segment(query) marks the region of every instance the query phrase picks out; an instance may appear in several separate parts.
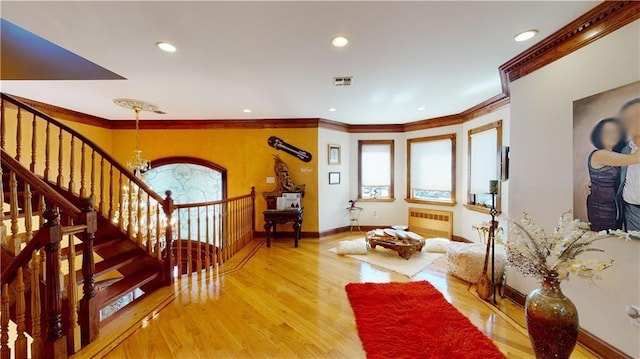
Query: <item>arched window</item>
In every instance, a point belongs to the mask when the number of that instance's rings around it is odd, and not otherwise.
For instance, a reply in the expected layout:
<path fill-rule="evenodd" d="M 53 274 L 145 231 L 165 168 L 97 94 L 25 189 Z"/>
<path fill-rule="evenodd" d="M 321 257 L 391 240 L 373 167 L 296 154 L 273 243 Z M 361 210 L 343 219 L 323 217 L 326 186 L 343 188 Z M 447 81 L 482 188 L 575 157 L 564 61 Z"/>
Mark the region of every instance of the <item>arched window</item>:
<path fill-rule="evenodd" d="M 170 157 L 152 161 L 150 170 L 145 173 L 145 182 L 158 193 L 164 197 L 164 192 L 170 189 L 175 204 L 183 204 L 204 202 L 221 200 L 226 198 L 226 169 L 214 163 L 205 160 L 189 157 Z"/>

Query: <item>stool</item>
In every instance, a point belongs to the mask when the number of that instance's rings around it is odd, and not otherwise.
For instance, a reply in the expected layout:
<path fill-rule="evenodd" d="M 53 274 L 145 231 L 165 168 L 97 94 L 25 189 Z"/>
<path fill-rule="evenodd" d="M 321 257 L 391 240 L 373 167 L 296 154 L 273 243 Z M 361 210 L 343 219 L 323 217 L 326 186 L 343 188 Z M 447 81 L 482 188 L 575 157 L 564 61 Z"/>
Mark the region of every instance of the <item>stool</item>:
<path fill-rule="evenodd" d="M 465 281 L 475 284 L 482 273 L 486 251 L 486 244 L 476 243 L 467 243 L 451 242 L 447 249 L 448 272 L 453 275 Z M 496 284 L 502 283 L 507 257 L 503 246 L 496 244 L 495 253 L 495 278 Z M 491 279 L 491 252 L 489 256 L 487 274 Z"/>
<path fill-rule="evenodd" d="M 361 229 L 359 223 L 359 218 L 360 214 L 363 210 L 363 208 L 361 207 L 352 206 L 345 209 L 349 212 L 350 224 L 350 228 L 349 230 L 351 233 L 355 226 L 359 232 Z"/>

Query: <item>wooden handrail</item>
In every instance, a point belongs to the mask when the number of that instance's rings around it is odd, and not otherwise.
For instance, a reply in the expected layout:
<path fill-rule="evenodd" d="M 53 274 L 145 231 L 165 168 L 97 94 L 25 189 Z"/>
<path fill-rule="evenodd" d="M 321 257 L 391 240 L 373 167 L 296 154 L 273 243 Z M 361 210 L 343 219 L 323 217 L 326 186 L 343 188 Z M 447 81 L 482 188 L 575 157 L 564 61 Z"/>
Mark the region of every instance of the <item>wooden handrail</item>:
<path fill-rule="evenodd" d="M 122 173 L 132 182 L 142 189 L 158 202 L 163 203 L 164 199 L 146 184 L 134 175 L 133 174 L 98 145 L 89 139 L 73 129 L 60 122 L 48 115 L 28 105 L 23 103 L 9 95 L 2 93 L 0 93 L 1 98 L 38 116 L 71 134 L 77 139 L 86 144 L 110 163 L 115 168 Z"/>
<path fill-rule="evenodd" d="M 235 201 L 242 199 L 249 198 L 253 196 L 253 193 L 243 195 L 225 199 L 223 200 L 204 202 L 193 203 L 181 204 L 174 204 L 173 208 L 178 209 L 191 208 L 205 206 L 217 205 Z"/>
<path fill-rule="evenodd" d="M 70 215 L 73 217 L 77 217 L 82 211 L 79 209 L 51 187 L 48 184 L 22 165 L 3 149 L 1 149 L 1 157 L 2 163 L 32 187 L 32 189 L 37 189 L 44 197 L 55 205 L 61 208 L 65 213 Z"/>
<path fill-rule="evenodd" d="M 17 273 L 17 269 L 24 266 L 31 260 L 33 251 L 39 249 L 42 245 L 42 238 L 45 234 L 46 231 L 38 231 L 38 233 L 28 242 L 26 246 L 14 259 L 4 271 L 2 271 L 0 278 L 0 283 L 10 283 L 15 277 Z"/>

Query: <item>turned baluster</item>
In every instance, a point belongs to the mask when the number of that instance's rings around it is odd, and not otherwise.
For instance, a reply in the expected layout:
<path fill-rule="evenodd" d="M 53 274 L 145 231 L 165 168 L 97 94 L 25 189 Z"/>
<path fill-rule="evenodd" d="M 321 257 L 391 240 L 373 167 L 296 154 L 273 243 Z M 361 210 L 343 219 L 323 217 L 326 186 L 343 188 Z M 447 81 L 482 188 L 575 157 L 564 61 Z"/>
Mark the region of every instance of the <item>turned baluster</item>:
<path fill-rule="evenodd" d="M 86 151 L 85 149 L 86 147 L 84 142 L 82 142 L 81 146 L 81 150 L 80 173 L 80 194 L 81 198 L 83 198 L 87 197 L 86 189 L 85 185 L 86 175 Z M 93 173 L 92 173 L 90 178 L 93 179 Z M 93 166 L 91 166 L 91 170 L 93 170 Z"/>
<path fill-rule="evenodd" d="M 82 270 L 83 278 L 83 296 L 80 302 L 80 316 L 81 338 L 82 344 L 86 345 L 92 342 L 97 338 L 99 331 L 99 309 L 97 305 L 95 285 L 95 268 L 93 243 L 97 229 L 97 215 L 93 208 L 93 200 L 90 198 L 84 200 L 83 211 L 81 218 L 81 222 L 88 226 L 84 233 L 83 244 Z"/>
<path fill-rule="evenodd" d="M 118 220 L 119 228 L 124 231 L 125 229 L 124 224 L 124 218 L 125 220 L 124 214 L 125 204 L 123 203 L 124 199 L 124 195 L 123 190 L 124 192 L 123 181 L 123 177 L 122 173 L 119 173 L 118 188 L 117 186 L 118 194 L 118 205 L 119 209 L 118 213 L 119 217 Z"/>
<path fill-rule="evenodd" d="M 128 203 L 127 204 L 127 210 L 128 218 L 127 233 L 130 238 L 132 238 L 134 233 L 134 222 L 133 224 L 134 216 L 134 205 L 133 201 L 134 195 L 134 188 L 131 180 L 128 180 L 128 188 L 127 195 L 128 193 L 127 199 Z"/>
<path fill-rule="evenodd" d="M 201 253 L 202 255 L 201 240 L 201 220 L 200 207 L 196 207 L 197 215 L 197 249 L 196 247 L 197 253 L 196 262 L 197 270 L 199 273 L 202 269 L 202 258 Z"/>
<path fill-rule="evenodd" d="M 31 172 L 35 173 L 36 171 L 36 162 L 37 158 L 36 154 L 37 148 L 37 125 L 36 116 L 37 115 L 33 114 L 32 124 L 31 151 L 31 161 L 30 168 Z"/>
<path fill-rule="evenodd" d="M 212 205 L 212 239 L 214 246 L 213 248 L 214 252 L 214 265 L 217 267 L 220 263 L 220 239 L 218 235 L 218 231 L 216 211 L 216 205 Z"/>
<path fill-rule="evenodd" d="M 61 358 L 67 356 L 66 340 L 63 332 L 62 319 L 62 292 L 60 286 L 60 266 L 59 253 L 61 237 L 62 237 L 59 221 L 59 214 L 57 210 L 48 208 L 45 212 L 44 216 L 47 221 L 43 229 L 47 235 L 43 236 L 43 244 L 46 256 L 45 266 L 46 264 L 45 276 L 46 280 L 45 305 L 47 336 L 45 344 L 44 351 L 49 354 L 51 358 Z"/>
<path fill-rule="evenodd" d="M 10 359 L 11 355 L 11 350 L 8 344 L 9 340 L 9 332 L 8 332 L 10 312 L 9 311 L 10 307 L 9 306 L 10 299 L 9 292 L 9 287 L 7 283 L 2 283 L 1 291 L 0 306 L 0 359 Z"/>
<path fill-rule="evenodd" d="M 160 206 L 156 204 L 154 207 L 155 207 L 155 216 L 156 220 L 155 233 L 155 253 L 156 259 L 160 260 L 161 258 L 161 238 L 162 226 L 160 212 Z M 165 237 L 165 244 L 166 242 L 166 235 Z M 169 220 L 166 222 L 169 223 Z"/>
<path fill-rule="evenodd" d="M 251 236 L 252 240 L 255 233 L 256 226 L 255 225 L 256 221 L 255 210 L 255 202 L 256 194 L 255 187 L 251 187 Z"/>
<path fill-rule="evenodd" d="M 16 303 L 15 304 L 16 326 L 17 336 L 14 345 L 16 358 L 27 358 L 27 339 L 25 335 L 26 327 L 25 285 L 23 275 L 23 267 L 18 267 L 15 282 Z"/>
<path fill-rule="evenodd" d="M 74 180 L 75 174 L 75 136 L 71 134 L 70 149 L 70 156 L 69 177 L 68 189 L 70 193 L 75 193 L 75 184 Z"/>
<path fill-rule="evenodd" d="M 69 308 L 69 324 L 67 330 L 67 346 L 71 353 L 75 353 L 79 351 L 81 347 L 80 336 L 80 328 L 78 324 L 78 315 L 77 311 L 78 307 L 78 301 L 77 284 L 75 260 L 76 254 L 74 240 L 75 236 L 69 234 L 68 239 L 68 271 L 67 296 Z"/>
<path fill-rule="evenodd" d="M 10 218 L 11 239 L 8 244 L 10 249 L 14 255 L 17 255 L 20 250 L 21 241 L 19 237 L 19 213 L 18 190 L 18 183 L 16 174 L 14 171 L 10 171 L 9 174 L 10 178 L 9 182 L 10 190 Z"/>
<path fill-rule="evenodd" d="M 113 166 L 114 165 L 110 164 L 109 177 L 109 202 L 108 217 L 112 222 L 115 218 L 114 217 L 113 204 L 114 192 L 113 194 L 114 185 Z"/>
<path fill-rule="evenodd" d="M 176 253 L 177 258 L 176 260 L 179 270 L 179 276 L 182 276 L 182 223 L 181 216 L 182 209 L 179 209 L 176 211 L 177 215 L 177 226 L 178 230 L 177 237 L 177 255 Z"/>
<path fill-rule="evenodd" d="M 40 266 L 39 251 L 37 250 L 32 253 L 31 268 L 31 288 L 30 293 L 32 329 L 32 336 L 33 340 L 31 346 L 31 357 L 35 359 L 43 358 L 42 345 L 41 320 L 41 308 L 40 285 Z"/>
<path fill-rule="evenodd" d="M 188 234 L 186 246 L 187 256 L 187 275 L 191 275 L 192 272 L 193 274 L 192 255 L 192 243 L 191 216 L 191 208 L 187 208 L 186 210 L 187 216 L 187 232 Z"/>
<path fill-rule="evenodd" d="M 223 215 L 222 216 L 221 231 L 224 244 L 225 262 L 228 261 L 231 256 L 231 244 L 229 227 L 230 223 L 230 214 L 228 206 L 228 203 L 221 203 Z"/>
<path fill-rule="evenodd" d="M 32 195 L 29 184 L 25 182 L 24 187 L 24 193 L 23 195 L 24 203 L 23 207 L 25 232 L 25 242 L 28 243 L 33 237 L 33 232 L 32 219 L 33 215 L 32 206 Z"/>
<path fill-rule="evenodd" d="M 45 162 L 44 175 L 45 181 L 49 181 L 50 167 L 50 157 L 51 159 L 50 150 L 50 122 L 47 121 L 46 125 L 45 134 Z"/>
<path fill-rule="evenodd" d="M 172 191 L 166 191 L 165 193 L 166 197 L 163 204 L 163 208 L 166 220 L 165 239 L 165 254 L 164 261 L 165 284 L 169 284 L 173 283 L 174 277 L 173 275 L 175 264 L 173 257 L 172 245 L 173 241 L 173 227 L 171 223 L 171 219 L 173 214 L 174 208 L 174 203 L 171 197 Z M 157 241 L 161 240 L 158 236 Z"/>
<path fill-rule="evenodd" d="M 64 155 L 63 157 L 64 152 L 63 147 L 63 132 L 62 128 L 59 129 L 58 144 L 58 175 L 56 181 L 58 187 L 62 187 L 64 181 L 63 172 L 63 161 Z"/>
<path fill-rule="evenodd" d="M 205 206 L 205 242 L 206 240 L 205 247 L 205 264 L 204 264 L 206 269 L 209 270 L 211 266 L 210 249 L 210 240 L 209 242 L 210 237 L 209 224 L 210 226 L 209 215 L 209 205 Z"/>
<path fill-rule="evenodd" d="M 100 193 L 98 210 L 101 214 L 105 215 L 104 200 L 104 157 L 101 156 L 100 164 L 99 169 L 99 175 L 100 179 L 99 188 L 99 193 Z M 96 200 L 95 196 L 94 195 L 94 200 Z M 92 153 L 95 154 L 95 151 Z"/>
<path fill-rule="evenodd" d="M 22 130 L 22 114 L 21 109 L 22 108 L 18 107 L 17 118 L 16 139 L 16 154 L 15 159 L 18 161 L 22 160 L 21 159 L 21 152 Z"/>
<path fill-rule="evenodd" d="M 143 237 L 143 233 L 144 227 L 142 211 L 142 190 L 136 185 L 137 192 L 137 199 L 135 204 L 136 214 L 135 229 L 136 233 L 135 237 L 138 244 L 142 245 Z"/>
<path fill-rule="evenodd" d="M 151 226 L 152 224 L 151 220 L 152 216 L 152 212 L 154 208 L 151 204 L 151 198 L 148 192 L 145 196 L 146 200 L 146 204 L 145 233 L 145 238 L 147 250 L 148 253 L 152 253 L 154 250 L 154 246 L 152 240 L 152 234 L 153 230 Z"/>

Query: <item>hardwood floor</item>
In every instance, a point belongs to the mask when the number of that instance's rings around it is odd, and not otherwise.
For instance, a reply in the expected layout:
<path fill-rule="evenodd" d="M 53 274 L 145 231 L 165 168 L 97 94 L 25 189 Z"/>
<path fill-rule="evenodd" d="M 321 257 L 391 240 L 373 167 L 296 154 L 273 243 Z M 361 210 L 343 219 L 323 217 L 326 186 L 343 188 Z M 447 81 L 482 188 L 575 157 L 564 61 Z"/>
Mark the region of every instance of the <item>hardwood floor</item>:
<path fill-rule="evenodd" d="M 177 281 L 174 286 L 160 289 L 105 326 L 99 340 L 74 357 L 140 358 L 365 358 L 357 332 L 353 313 L 343 287 L 350 282 L 377 282 L 427 280 L 444 293 L 445 297 L 493 341 L 508 358 L 533 358 L 525 327 L 522 309 L 505 298 L 499 301 L 499 310 L 476 297 L 474 288 L 462 281 L 438 271 L 433 265 L 410 279 L 402 275 L 376 268 L 366 263 L 336 255 L 327 251 L 348 236 L 340 235 L 319 240 L 301 240 L 299 248 L 293 248 L 292 240 L 278 239 L 267 249 L 260 239 L 248 246 L 218 272 L 185 277 Z M 571 358 L 595 358 L 583 348 L 577 347 Z"/>

